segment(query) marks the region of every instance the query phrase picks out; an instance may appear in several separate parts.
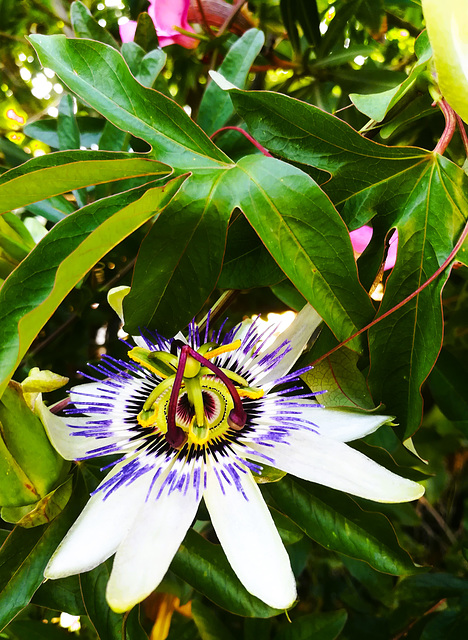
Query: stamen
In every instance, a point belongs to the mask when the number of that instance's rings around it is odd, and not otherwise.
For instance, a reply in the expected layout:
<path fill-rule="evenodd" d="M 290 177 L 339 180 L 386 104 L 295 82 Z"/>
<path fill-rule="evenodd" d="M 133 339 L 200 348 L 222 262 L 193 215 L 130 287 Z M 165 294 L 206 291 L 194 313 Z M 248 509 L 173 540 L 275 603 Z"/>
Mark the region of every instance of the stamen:
<path fill-rule="evenodd" d="M 231 411 L 227 419 L 228 425 L 236 430 L 240 430 L 246 425 L 247 417 L 237 390 L 233 383 L 223 371 L 197 352 L 188 347 L 191 353 L 191 356 L 197 360 L 210 370 L 226 385 L 234 403 L 234 407 Z"/>
<path fill-rule="evenodd" d="M 225 353 L 237 350 L 243 342 L 239 339 L 229 344 L 222 345 L 205 354 L 205 359 L 211 359 Z"/>
<path fill-rule="evenodd" d="M 176 449 L 180 449 L 187 442 L 188 436 L 181 428 L 176 425 L 176 411 L 179 397 L 179 393 L 182 383 L 187 357 L 190 352 L 196 353 L 191 347 L 185 345 L 180 349 L 179 362 L 172 389 L 169 402 L 167 418 L 167 428 L 166 439 L 169 445 Z"/>

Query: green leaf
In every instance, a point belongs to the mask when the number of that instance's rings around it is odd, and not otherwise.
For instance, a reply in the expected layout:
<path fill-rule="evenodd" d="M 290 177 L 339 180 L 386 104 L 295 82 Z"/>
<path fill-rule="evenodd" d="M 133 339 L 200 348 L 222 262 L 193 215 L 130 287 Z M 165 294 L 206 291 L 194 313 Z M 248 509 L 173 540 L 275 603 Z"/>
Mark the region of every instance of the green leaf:
<path fill-rule="evenodd" d="M 215 286 L 221 269 L 228 223 L 231 209 L 222 190 L 224 173 L 219 172 L 215 175 L 211 174 L 190 177 L 178 194 L 151 228 L 141 246 L 135 267 L 132 288 L 124 301 L 125 330 L 134 333 L 141 327 L 157 328 L 163 335 L 172 336 L 179 329 L 187 324 L 199 310 Z"/>
<path fill-rule="evenodd" d="M 140 622 L 140 606 L 133 608 L 128 615 L 124 620 L 124 627 L 125 631 L 123 640 L 148 640 L 148 637 Z"/>
<path fill-rule="evenodd" d="M 114 153 L 99 151 L 76 150 L 76 151 L 54 153 L 34 158 L 18 167 L 14 168 L 0 176 L 0 213 L 21 207 L 60 194 L 89 185 L 99 184 L 120 179 L 145 175 L 151 178 L 168 175 L 171 168 L 145 156 L 136 156 L 132 153 Z"/>
<path fill-rule="evenodd" d="M 80 585 L 85 609 L 87 614 L 95 629 L 98 636 L 101 640 L 122 640 L 123 636 L 122 631 L 124 616 L 111 610 L 107 603 L 105 595 L 107 583 L 110 576 L 112 565 L 112 561 L 108 560 L 92 570 L 79 575 Z"/>
<path fill-rule="evenodd" d="M 278 628 L 278 632 L 275 636 L 275 640 L 316 640 L 335 640 L 340 634 L 345 625 L 348 615 L 344 609 L 335 611 L 320 613 L 315 613 L 309 614 L 299 617 L 293 619 L 292 623 L 284 623 Z"/>
<path fill-rule="evenodd" d="M 282 20 L 287 32 L 291 46 L 295 54 L 296 55 L 300 55 L 301 47 L 300 38 L 296 23 L 296 0 L 280 0 L 280 7 Z"/>
<path fill-rule="evenodd" d="M 30 122 L 24 126 L 23 131 L 27 136 L 41 141 L 55 149 L 59 149 L 59 142 L 57 132 L 57 118 L 45 118 L 37 121 Z M 76 121 L 80 132 L 81 144 L 89 149 L 92 144 L 97 144 L 105 122 L 101 118 L 86 116 L 75 116 Z M 24 161 L 29 160 L 31 156 L 25 156 Z"/>
<path fill-rule="evenodd" d="M 89 205 L 57 224 L 18 267 L 5 283 L 0 291 L 0 378 L 3 389 L 40 329 L 72 288 L 102 256 L 167 205 L 185 179 L 184 175 L 163 186 L 138 188 Z"/>
<path fill-rule="evenodd" d="M 167 57 L 162 49 L 155 49 L 146 54 L 144 49 L 135 42 L 128 42 L 122 44 L 121 52 L 131 71 L 138 81 L 142 83 L 144 86 L 151 87 L 165 64 Z"/>
<path fill-rule="evenodd" d="M 428 622 L 420 636 L 421 640 L 438 640 L 443 637 L 446 640 L 458 640 L 463 637 L 466 632 L 468 621 L 468 609 L 465 604 L 465 607 L 458 610 L 446 611 L 442 611 L 432 618 Z"/>
<path fill-rule="evenodd" d="M 296 6 L 296 16 L 299 23 L 309 44 L 319 48 L 321 39 L 320 28 L 320 19 L 316 0 L 295 0 Z"/>
<path fill-rule="evenodd" d="M 60 611 L 64 611 L 72 615 L 86 615 L 86 611 L 82 599 L 79 579 L 78 575 L 74 575 L 56 580 L 48 580 L 42 584 L 33 596 L 32 603 L 47 608 Z"/>
<path fill-rule="evenodd" d="M 272 158 L 256 155 L 243 158 L 238 164 L 238 169 L 233 175 L 239 200 L 238 204 L 275 260 L 297 289 L 317 311 L 339 339 L 347 338 L 373 318 L 374 310 L 368 295 L 358 281 L 356 267 L 348 231 L 333 206 L 323 192 L 309 176 L 296 168 Z"/>
<path fill-rule="evenodd" d="M 80 474 L 76 482 L 74 494 L 74 500 L 70 502 L 59 516 L 49 525 L 28 529 L 17 527 L 10 533 L 0 550 L 0 630 L 4 628 L 22 608 L 27 605 L 43 580 L 43 572 L 52 554 L 84 506 L 88 496 Z"/>
<path fill-rule="evenodd" d="M 8 632 L 14 634 L 14 637 L 19 639 L 26 638 L 29 640 L 69 640 L 70 636 L 67 630 L 63 629 L 58 626 L 45 623 L 39 620 L 14 620 L 8 628 Z"/>
<path fill-rule="evenodd" d="M 167 56 L 162 49 L 155 49 L 144 56 L 140 63 L 136 76 L 136 79 L 142 84 L 147 87 L 152 87 L 156 79 L 166 63 Z"/>
<path fill-rule="evenodd" d="M 240 39 L 235 42 L 226 55 L 219 69 L 220 73 L 228 80 L 240 88 L 244 87 L 249 70 L 263 46 L 264 40 L 264 33 L 256 29 L 250 29 L 244 33 Z M 234 110 L 229 94 L 221 89 L 212 81 L 204 92 L 197 121 L 200 127 L 210 135 L 223 126 L 232 115 Z"/>
<path fill-rule="evenodd" d="M 390 522 L 381 514 L 363 511 L 350 497 L 319 485 L 302 483 L 287 476 L 279 482 L 269 485 L 269 491 L 278 507 L 289 517 L 311 538 L 326 548 L 365 562 L 378 571 L 395 575 L 409 575 L 418 571 L 407 552 L 401 548 Z"/>
<path fill-rule="evenodd" d="M 392 89 L 376 94 L 366 94 L 362 95 L 353 93 L 349 95 L 351 100 L 357 109 L 372 119 L 378 122 L 382 121 L 390 110 L 402 100 L 415 86 L 421 74 L 426 69 L 427 63 L 431 57 L 432 53 L 430 47 L 423 51 L 422 55 L 418 61 L 414 66 L 410 74 L 406 80 Z"/>
<path fill-rule="evenodd" d="M 64 95 L 60 101 L 59 106 L 59 111 L 57 121 L 57 132 L 60 150 L 76 149 L 80 149 L 80 134 L 74 113 L 74 98 L 70 95 Z"/>
<path fill-rule="evenodd" d="M 395 590 L 397 597 L 401 600 L 411 600 L 415 602 L 422 602 L 429 606 L 434 603 L 438 602 L 442 599 L 464 596 L 468 593 L 468 580 L 459 578 L 451 574 L 441 572 L 407 577 L 398 584 Z"/>
<path fill-rule="evenodd" d="M 222 270 L 217 287 L 224 289 L 247 289 L 275 284 L 284 279 L 284 275 L 251 226 L 243 215 L 239 214 L 230 221 Z"/>
<path fill-rule="evenodd" d="M 169 98 L 151 89 L 144 87 L 133 78 L 122 56 L 109 46 L 90 40 L 68 39 L 61 35 L 53 36 L 31 35 L 30 39 L 43 65 L 54 70 L 60 79 L 77 95 L 104 116 L 118 128 L 144 140 L 153 147 L 153 154 L 181 171 L 186 171 L 195 167 L 217 167 L 231 162 L 189 117 L 182 108 Z"/>
<path fill-rule="evenodd" d="M 430 375 L 428 381 L 431 391 L 433 397 L 444 415 L 466 434 L 468 433 L 468 400 L 466 390 L 466 382 L 468 378 L 468 372 L 465 366 L 453 355 L 448 350 L 443 348 L 440 353 L 435 366 Z"/>
<path fill-rule="evenodd" d="M 75 206 L 63 196 L 52 196 L 54 197 L 27 205 L 27 210 L 36 215 L 41 215 L 51 222 L 57 222 L 75 211 Z"/>
<path fill-rule="evenodd" d="M 77 37 L 82 38 L 86 38 L 99 41 L 112 47 L 118 50 L 119 47 L 116 41 L 106 29 L 97 22 L 87 7 L 82 2 L 76 1 L 71 4 L 70 11 L 70 17 L 74 31 Z"/>
<path fill-rule="evenodd" d="M 334 203 L 341 206 L 341 213 L 349 229 L 355 229 L 373 220 L 374 236 L 368 250 L 372 263 L 360 260 L 367 287 L 371 285 L 381 263 L 385 237 L 395 226 L 398 230 L 399 238 L 397 262 L 386 284 L 385 294 L 378 313 L 388 311 L 420 287 L 441 265 L 451 252 L 468 216 L 468 178 L 460 168 L 445 158 L 414 148 L 393 148 L 377 144 L 362 137 L 343 122 L 311 106 L 277 94 L 229 90 L 235 105 L 260 143 L 288 159 L 330 171 L 332 178 L 324 187 Z M 422 408 L 420 388 L 435 362 L 441 344 L 442 332 L 440 294 L 446 278 L 447 272 L 403 307 L 370 329 L 371 364 L 369 383 L 375 403 L 384 403 L 388 412 L 397 416 L 403 438 L 411 436 L 420 424 Z"/>
<path fill-rule="evenodd" d="M 427 160 L 428 152 L 418 148 L 388 147 L 374 142 L 362 136 L 343 121 L 311 105 L 280 94 L 263 91 L 251 91 L 229 90 L 235 109 L 246 122 L 253 137 L 272 152 L 281 157 L 291 161 L 315 167 L 332 175 L 332 179 L 323 187 L 336 206 L 343 204 L 354 195 L 393 176 L 410 169 Z M 365 223 L 351 220 L 350 231 Z"/>
<path fill-rule="evenodd" d="M 294 544 L 303 538 L 303 531 L 289 518 L 279 511 L 271 507 L 269 508 L 274 522 L 284 544 L 287 545 Z"/>
<path fill-rule="evenodd" d="M 278 265 L 341 339 L 349 337 L 374 316 L 373 305 L 357 279 L 357 270 L 347 229 L 329 200 L 311 178 L 298 169 L 274 159 L 254 154 L 243 158 L 234 169 L 192 177 L 150 231 L 142 245 L 135 270 L 132 291 L 124 300 L 126 331 L 134 332 L 141 326 L 155 327 L 165 335 L 171 335 L 187 323 L 199 310 L 216 284 L 221 266 L 230 212 L 237 206 L 241 209 Z M 206 251 L 206 242 L 210 242 L 210 252 Z M 329 237 L 333 237 L 337 244 L 329 242 Z M 328 229 L 326 237 L 323 233 L 324 228 Z M 146 295 L 149 287 L 151 296 Z"/>
<path fill-rule="evenodd" d="M 138 17 L 134 41 L 138 45 L 145 51 L 150 51 L 160 46 L 159 43 L 155 26 L 152 19 L 147 12 L 141 12 Z"/>
<path fill-rule="evenodd" d="M 364 376 L 357 367 L 359 355 L 343 346 L 340 350 L 314 365 L 312 369 L 301 377 L 313 391 L 325 390 L 328 392 L 320 396 L 320 403 L 327 407 L 351 407 L 369 410 L 374 409 L 374 404 L 370 395 Z"/>
<path fill-rule="evenodd" d="M 296 311 L 299 311 L 306 303 L 305 299 L 289 281 L 286 279 L 270 288 L 273 292 L 282 302 Z"/>
<path fill-rule="evenodd" d="M 270 607 L 252 595 L 248 593 L 235 574 L 219 545 L 212 544 L 192 529 L 190 529 L 171 565 L 171 570 L 177 575 L 217 605 L 237 615 L 264 618 L 271 617 L 282 612 Z"/>
<path fill-rule="evenodd" d="M 358 208 L 365 198 L 364 209 L 372 207 L 389 216 L 398 230 L 398 252 L 396 265 L 386 283 L 385 292 L 378 315 L 385 313 L 415 291 L 441 266 L 452 250 L 468 218 L 468 179 L 461 168 L 436 153 L 429 158 L 422 171 L 409 172 L 384 185 L 385 194 L 378 188 L 348 204 Z M 443 323 L 440 295 L 449 273 L 448 269 L 443 274 L 402 307 L 370 329 L 369 340 L 371 362 L 369 385 L 375 401 L 384 403 L 388 412 L 398 417 L 402 439 L 409 437 L 418 429 L 421 420 L 423 404 L 420 389 L 435 363 L 442 344 Z"/>
<path fill-rule="evenodd" d="M 193 599 L 191 607 L 191 612 L 200 636 L 201 640 L 235 640 L 229 629 L 222 621 L 213 609 L 203 604 L 198 600 Z"/>

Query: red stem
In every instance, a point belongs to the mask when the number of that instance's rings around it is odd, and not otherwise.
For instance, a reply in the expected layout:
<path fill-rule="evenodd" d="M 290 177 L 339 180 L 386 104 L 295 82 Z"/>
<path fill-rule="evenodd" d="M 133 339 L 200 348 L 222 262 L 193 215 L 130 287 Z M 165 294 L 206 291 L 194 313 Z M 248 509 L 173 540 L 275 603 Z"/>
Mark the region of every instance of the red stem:
<path fill-rule="evenodd" d="M 458 114 L 455 114 L 462 139 L 466 155 L 468 156 L 468 135 L 467 135 L 463 120 L 461 118 Z"/>
<path fill-rule="evenodd" d="M 436 153 L 443 154 L 447 148 L 454 134 L 456 128 L 457 120 L 455 112 L 453 110 L 443 98 L 437 103 L 444 115 L 446 123 L 445 128 L 433 152 Z"/>
<path fill-rule="evenodd" d="M 394 307 L 377 318 L 357 332 L 336 346 L 328 352 L 320 357 L 312 363 L 314 365 L 320 362 L 338 350 L 343 346 L 381 321 L 393 313 L 415 297 L 444 271 L 456 255 L 458 252 L 468 234 L 468 222 L 467 222 L 461 235 L 454 248 L 448 257 L 435 273 L 423 284 L 417 289 Z"/>
<path fill-rule="evenodd" d="M 219 129 L 213 133 L 210 137 L 211 140 L 218 134 L 224 131 L 229 130 L 233 130 L 237 131 L 242 134 L 258 149 L 267 157 L 274 157 L 248 133 L 244 130 L 239 127 L 235 126 L 227 126 Z"/>

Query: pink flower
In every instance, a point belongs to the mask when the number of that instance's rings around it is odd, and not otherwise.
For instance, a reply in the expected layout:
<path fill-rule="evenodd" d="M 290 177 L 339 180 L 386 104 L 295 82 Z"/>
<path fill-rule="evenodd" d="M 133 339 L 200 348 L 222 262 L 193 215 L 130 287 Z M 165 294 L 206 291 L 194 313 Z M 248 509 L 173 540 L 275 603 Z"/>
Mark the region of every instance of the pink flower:
<path fill-rule="evenodd" d="M 163 47 L 173 44 L 177 44 L 186 48 L 195 48 L 198 44 L 198 40 L 189 36 L 180 33 L 174 28 L 177 27 L 195 33 L 187 21 L 187 17 L 190 0 L 150 0 L 150 5 L 148 9 L 148 13 L 153 20 L 157 33 L 160 46 Z M 136 21 L 129 21 L 119 27 L 122 42 L 126 42 L 133 41 L 137 25 Z"/>
<path fill-rule="evenodd" d="M 365 224 L 365 226 L 350 232 L 350 236 L 354 252 L 359 255 L 363 252 L 370 242 L 373 234 L 373 228 Z M 397 254 L 398 236 L 397 230 L 395 230 L 390 239 L 390 245 L 385 263 L 384 270 L 392 269 L 395 264 Z"/>

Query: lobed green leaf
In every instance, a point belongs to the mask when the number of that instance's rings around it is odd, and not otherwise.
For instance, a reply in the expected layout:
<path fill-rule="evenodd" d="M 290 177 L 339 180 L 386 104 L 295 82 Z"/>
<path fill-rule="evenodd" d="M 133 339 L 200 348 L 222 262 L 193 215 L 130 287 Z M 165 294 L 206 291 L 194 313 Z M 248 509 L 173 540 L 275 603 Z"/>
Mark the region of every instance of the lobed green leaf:
<path fill-rule="evenodd" d="M 76 150 L 72 151 L 52 153 L 32 159 L 0 176 L 0 213 L 8 211 L 83 187 L 131 177 L 148 176 L 148 180 L 160 176 L 168 176 L 171 172 L 170 167 L 146 156 L 137 156 L 131 153 L 114 153 L 103 151 Z"/>
<path fill-rule="evenodd" d="M 92 40 L 68 39 L 61 35 L 51 36 L 33 35 L 29 38 L 37 52 L 41 63 L 54 71 L 67 87 L 119 128 L 147 142 L 153 147 L 153 155 L 181 172 L 197 167 L 217 167 L 230 163 L 229 158 L 219 149 L 175 102 L 162 94 L 143 86 L 134 78 L 120 53 L 111 47 Z"/>
<path fill-rule="evenodd" d="M 0 390 L 4 388 L 35 337 L 66 295 L 101 257 L 166 206 L 185 180 L 184 175 L 163 186 L 148 187 L 144 186 L 91 204 L 58 223 L 9 277 L 0 291 Z"/>

